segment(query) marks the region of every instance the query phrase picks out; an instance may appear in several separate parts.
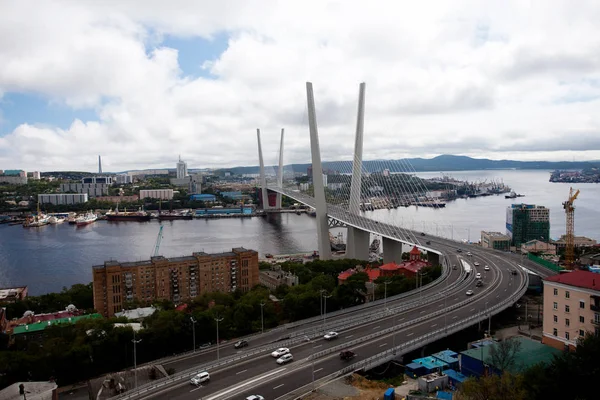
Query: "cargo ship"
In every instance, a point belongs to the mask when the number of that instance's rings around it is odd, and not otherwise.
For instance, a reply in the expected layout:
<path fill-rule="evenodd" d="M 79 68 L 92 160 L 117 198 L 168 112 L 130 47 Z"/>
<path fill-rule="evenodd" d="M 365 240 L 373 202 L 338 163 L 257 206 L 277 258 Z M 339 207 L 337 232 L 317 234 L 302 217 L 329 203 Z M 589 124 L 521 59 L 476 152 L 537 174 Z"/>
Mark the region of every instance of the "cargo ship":
<path fill-rule="evenodd" d="M 150 214 L 140 209 L 139 211 L 131 212 L 123 211 L 125 212 L 120 212 L 117 205 L 115 211 L 108 211 L 105 216 L 108 221 L 139 221 L 141 222 L 150 220 L 151 216 Z"/>
<path fill-rule="evenodd" d="M 79 226 L 84 226 L 90 224 L 94 222 L 98 219 L 97 215 L 93 213 L 87 213 L 86 215 L 78 217 L 76 220 L 76 225 Z"/>

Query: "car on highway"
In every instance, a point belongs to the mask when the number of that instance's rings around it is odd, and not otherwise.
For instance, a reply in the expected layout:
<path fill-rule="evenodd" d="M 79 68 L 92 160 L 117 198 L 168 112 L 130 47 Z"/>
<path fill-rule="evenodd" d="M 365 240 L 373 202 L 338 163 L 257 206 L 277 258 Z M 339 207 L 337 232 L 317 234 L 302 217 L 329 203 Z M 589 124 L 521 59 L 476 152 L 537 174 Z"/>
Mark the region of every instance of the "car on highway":
<path fill-rule="evenodd" d="M 291 353 L 286 353 L 288 354 L 285 354 L 281 357 L 277 359 L 277 363 L 281 365 L 291 361 L 293 360 L 293 357 Z"/>
<path fill-rule="evenodd" d="M 426 244 L 429 245 L 431 244 L 431 241 L 426 241 Z"/>
<path fill-rule="evenodd" d="M 455 250 L 460 253 L 462 252 L 462 249 L 458 248 Z"/>
<path fill-rule="evenodd" d="M 457 266 L 455 263 L 453 266 L 453 270 L 457 270 Z"/>
<path fill-rule="evenodd" d="M 483 285 L 483 281 L 482 280 L 478 280 L 476 284 L 476 287 L 481 287 Z"/>
<path fill-rule="evenodd" d="M 511 270 L 511 274 L 513 275 L 517 275 L 517 270 Z"/>
<path fill-rule="evenodd" d="M 279 348 L 271 353 L 271 356 L 277 358 L 278 358 L 286 354 L 290 353 L 290 350 L 287 348 Z"/>
<path fill-rule="evenodd" d="M 246 396 L 246 400 L 264 400 L 264 397 L 260 395 L 251 395 L 247 397 Z"/>
<path fill-rule="evenodd" d="M 481 273 L 479 272 L 477 272 L 475 277 L 477 278 L 475 279 L 481 279 Z"/>
<path fill-rule="evenodd" d="M 423 231 L 421 234 L 421 236 L 425 236 L 426 235 Z"/>
<path fill-rule="evenodd" d="M 199 373 L 193 377 L 191 378 L 190 383 L 197 386 L 201 384 L 203 382 L 209 381 L 210 380 L 210 376 L 208 372 L 204 371 Z"/>
<path fill-rule="evenodd" d="M 472 253 L 471 252 L 467 252 L 467 256 L 472 256 Z"/>
<path fill-rule="evenodd" d="M 342 350 L 340 353 L 340 359 L 344 360 L 348 360 L 353 358 L 357 355 L 352 351 L 350 350 Z"/>
<path fill-rule="evenodd" d="M 475 261 L 474 264 L 474 266 L 480 266 L 479 262 Z"/>
<path fill-rule="evenodd" d="M 248 342 L 245 340 L 239 340 L 234 344 L 234 348 L 238 349 L 244 347 L 248 346 Z"/>
<path fill-rule="evenodd" d="M 466 293 L 467 297 L 468 296 L 474 295 L 472 294 L 474 293 L 473 290 L 467 290 Z"/>
<path fill-rule="evenodd" d="M 484 268 L 485 271 L 489 271 L 490 269 L 488 265 L 485 265 Z"/>
<path fill-rule="evenodd" d="M 331 331 L 324 335 L 324 339 L 329 340 L 336 339 L 338 337 L 338 333 L 333 331 Z"/>

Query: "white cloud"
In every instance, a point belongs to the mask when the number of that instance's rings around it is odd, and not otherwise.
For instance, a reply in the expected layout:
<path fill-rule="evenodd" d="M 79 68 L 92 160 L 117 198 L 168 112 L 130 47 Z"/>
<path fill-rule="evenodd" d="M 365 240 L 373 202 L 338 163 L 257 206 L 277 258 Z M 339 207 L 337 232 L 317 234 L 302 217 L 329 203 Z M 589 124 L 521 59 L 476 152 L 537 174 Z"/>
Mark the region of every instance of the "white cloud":
<path fill-rule="evenodd" d="M 349 159 L 352 152 L 358 82 L 367 81 L 365 158 L 420 156 L 450 153 L 492 158 L 545 159 L 600 158 L 600 118 L 597 112 L 600 102 L 600 6 L 593 2 L 543 1 L 440 1 L 436 2 L 358 1 L 251 2 L 241 1 L 199 2 L 177 1 L 106 1 L 0 2 L 0 92 L 36 93 L 73 108 L 92 107 L 98 111 L 98 121 L 74 121 L 68 129 L 24 124 L 0 139 L 0 165 L 29 169 L 95 169 L 97 154 L 102 154 L 106 170 L 172 166 L 179 152 L 194 167 L 257 164 L 255 128 L 262 128 L 266 162 L 275 163 L 280 127 L 286 127 L 286 162 L 309 162 L 305 81 L 314 82 L 323 159 Z M 213 78 L 187 77 L 180 70 L 177 50 L 160 45 L 163 35 L 210 38 L 223 33 L 229 36 L 227 51 L 204 65 Z"/>

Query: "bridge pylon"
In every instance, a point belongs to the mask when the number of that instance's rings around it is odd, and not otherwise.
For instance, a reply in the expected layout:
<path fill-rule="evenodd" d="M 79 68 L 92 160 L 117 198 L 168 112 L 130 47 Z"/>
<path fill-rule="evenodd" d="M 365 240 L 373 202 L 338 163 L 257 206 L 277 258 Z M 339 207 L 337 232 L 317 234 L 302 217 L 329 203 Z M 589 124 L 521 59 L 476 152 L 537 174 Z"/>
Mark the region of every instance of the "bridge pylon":
<path fill-rule="evenodd" d="M 263 210 L 267 210 L 270 208 L 269 203 L 267 188 L 266 177 L 264 167 L 261 140 L 260 133 L 260 129 L 257 129 L 258 152 L 259 156 L 260 176 L 261 192 L 262 198 L 262 202 Z"/>
<path fill-rule="evenodd" d="M 283 188 L 283 175 L 284 169 L 283 162 L 284 140 L 284 130 L 282 127 L 281 132 L 280 146 L 279 157 L 279 161 L 277 179 L 277 185 L 280 189 Z M 282 194 L 278 192 L 276 199 L 276 207 L 278 210 L 282 208 Z"/>
<path fill-rule="evenodd" d="M 311 81 L 306 83 L 309 127 L 310 134 L 313 182 L 317 228 L 318 246 L 320 260 L 331 260 L 331 246 L 329 236 L 329 229 L 327 211 L 327 205 L 325 195 L 323 176 L 317 124 L 315 106 L 313 89 Z"/>
<path fill-rule="evenodd" d="M 361 191 L 362 169 L 363 146 L 365 89 L 366 85 L 364 82 L 359 85 L 359 95 L 355 141 L 350 192 L 349 207 L 349 213 L 356 215 L 360 214 Z M 346 258 L 365 260 L 369 260 L 369 245 L 370 233 L 353 227 L 348 226 L 347 231 Z"/>

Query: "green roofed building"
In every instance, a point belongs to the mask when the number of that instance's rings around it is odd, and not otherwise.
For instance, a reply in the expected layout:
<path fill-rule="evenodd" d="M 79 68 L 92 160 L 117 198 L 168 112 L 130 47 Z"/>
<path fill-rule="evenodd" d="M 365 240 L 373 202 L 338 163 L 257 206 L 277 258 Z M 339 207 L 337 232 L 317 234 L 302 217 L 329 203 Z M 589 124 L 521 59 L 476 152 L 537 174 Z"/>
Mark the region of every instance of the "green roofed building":
<path fill-rule="evenodd" d="M 508 372 L 515 373 L 521 373 L 534 365 L 541 363 L 547 363 L 551 362 L 554 356 L 561 354 L 561 351 L 549 346 L 522 336 L 512 337 L 511 340 L 518 340 L 521 344 L 520 349 L 512 366 L 508 368 Z M 491 364 L 490 349 L 498 343 L 493 343 L 461 352 L 459 356 L 460 372 L 467 376 L 482 376 L 486 370 L 491 370 L 496 373 L 501 373 L 500 369 Z"/>
<path fill-rule="evenodd" d="M 101 314 L 96 313 L 94 314 L 90 314 L 72 317 L 62 318 L 51 320 L 16 326 L 13 329 L 12 333 L 13 337 L 34 336 L 41 336 L 46 328 L 50 326 L 54 326 L 68 324 L 73 324 L 79 321 L 87 319 L 94 319 L 103 318 Z"/>
<path fill-rule="evenodd" d="M 513 246 L 520 250 L 522 244 L 534 240 L 539 240 L 543 242 L 549 242 L 550 238 L 550 218 L 549 209 L 542 206 L 523 204 L 513 204 L 507 208 L 506 219 L 506 233 L 510 238 Z"/>

